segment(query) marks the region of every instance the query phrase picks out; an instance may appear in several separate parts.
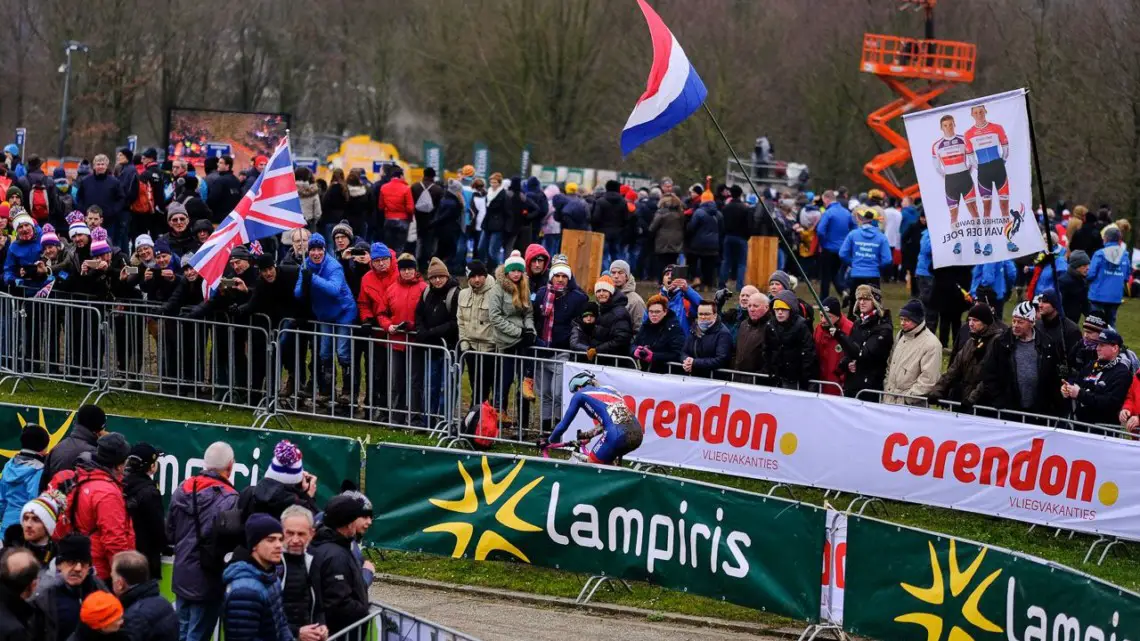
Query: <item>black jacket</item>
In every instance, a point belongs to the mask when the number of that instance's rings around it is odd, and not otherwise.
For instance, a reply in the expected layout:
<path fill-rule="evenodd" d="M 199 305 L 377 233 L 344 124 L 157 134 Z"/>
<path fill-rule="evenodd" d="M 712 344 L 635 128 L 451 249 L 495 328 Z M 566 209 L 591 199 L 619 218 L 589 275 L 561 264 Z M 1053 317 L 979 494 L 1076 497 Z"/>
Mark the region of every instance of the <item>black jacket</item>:
<path fill-rule="evenodd" d="M 94 455 L 97 444 L 97 436 L 88 428 L 80 424 L 76 424 L 73 430 L 50 451 L 44 465 L 44 469 L 40 481 L 39 492 L 43 492 L 54 475 L 61 471 L 74 469 L 76 463 L 82 454 L 87 453 Z"/>
<path fill-rule="evenodd" d="M 1083 225 L 1074 234 L 1069 244 L 1068 248 L 1069 252 L 1080 250 L 1085 251 L 1091 258 L 1096 251 L 1103 247 L 1104 243 L 1100 234 L 1102 226 L 1092 220 L 1091 212 Z"/>
<path fill-rule="evenodd" d="M 606 192 L 595 200 L 593 212 L 591 217 L 593 230 L 603 233 L 607 242 L 613 242 L 621 239 L 629 216 L 629 212 L 626 199 L 619 192 Z"/>
<path fill-rule="evenodd" d="M 162 277 L 162 270 L 156 266 L 147 268 L 140 265 L 140 273 L 139 286 L 149 302 L 158 303 L 165 303 L 170 300 L 177 288 L 181 270 L 172 266 L 170 268 L 174 276 L 172 280 L 168 280 Z M 143 277 L 147 271 L 152 275 L 148 281 Z"/>
<path fill-rule="evenodd" d="M 1058 276 L 1057 283 L 1058 291 L 1062 299 L 1065 317 L 1071 320 L 1075 323 L 1079 321 L 1083 315 L 1088 315 L 1090 306 L 1088 299 L 1089 288 L 1086 277 L 1070 267 L 1065 273 Z"/>
<path fill-rule="evenodd" d="M 179 627 L 178 616 L 171 603 L 161 596 L 157 579 L 150 580 L 130 588 L 120 596 L 124 612 L 123 630 L 131 641 L 167 641 L 177 638 Z"/>
<path fill-rule="evenodd" d="M 226 216 L 231 213 L 241 199 L 243 194 L 241 182 L 231 170 L 224 172 L 218 172 L 215 179 L 209 185 L 206 203 L 211 213 L 210 220 L 215 223 L 219 223 Z"/>
<path fill-rule="evenodd" d="M 766 324 L 764 342 L 763 373 L 773 377 L 780 386 L 796 389 L 806 388 L 808 381 L 818 375 L 818 363 L 812 329 L 805 319 L 793 312 L 787 321 L 783 323 L 777 322 L 774 317 Z"/>
<path fill-rule="evenodd" d="M 327 526 L 321 526 L 310 546 L 310 552 L 313 556 L 310 573 L 319 611 L 323 613 L 330 635 L 335 634 L 368 615 L 370 611 L 367 588 L 364 581 L 362 570 L 351 548 L 351 540 Z"/>
<path fill-rule="evenodd" d="M 718 319 L 712 327 L 699 334 L 700 330 L 694 326 L 683 347 L 682 360 L 693 357 L 692 374 L 700 376 L 707 376 L 715 370 L 729 368 L 732 363 L 734 345 L 731 331 Z"/>
<path fill-rule="evenodd" d="M 446 243 L 453 245 L 462 232 L 462 223 L 465 204 L 462 199 L 447 191 L 443 196 L 430 222 L 430 227 L 439 240 L 441 248 Z"/>
<path fill-rule="evenodd" d="M 163 306 L 162 310 L 163 314 L 177 316 L 185 312 L 185 316 L 190 314 L 203 303 L 202 278 L 198 278 L 192 282 L 181 275 L 177 278 L 177 284 L 169 299 Z"/>
<path fill-rule="evenodd" d="M 240 490 L 237 507 L 242 511 L 243 520 L 256 513 L 266 513 L 278 519 L 285 509 L 293 505 L 299 505 L 308 509 L 315 514 L 319 511 L 315 501 L 297 485 L 286 485 L 275 479 L 262 477 L 255 486 L 249 486 Z"/>
<path fill-rule="evenodd" d="M 1118 357 L 1112 361 L 1105 363 L 1098 360 L 1087 363 L 1078 376 L 1070 378 L 1070 382 L 1079 385 L 1081 389 L 1076 401 L 1075 419 L 1082 422 L 1095 424 L 1104 423 L 1114 425 L 1118 424 L 1118 415 L 1128 393 L 1132 378 L 1132 374 L 1127 363 Z"/>
<path fill-rule="evenodd" d="M 1060 362 L 1056 348 L 1044 332 L 1035 331 L 1034 345 L 1037 353 L 1038 379 L 1036 402 L 1030 407 L 1022 407 L 1021 395 L 1016 376 L 1017 366 L 1014 360 L 1014 341 L 1019 340 L 1013 335 L 1012 328 L 1006 328 L 992 342 L 982 366 L 982 384 L 977 402 L 997 409 L 1023 411 L 1047 415 L 1058 415 L 1067 401 L 1062 398 L 1059 391 L 1061 380 L 1058 373 Z"/>
<path fill-rule="evenodd" d="M 309 554 L 297 555 L 290 554 L 286 551 L 283 555 L 282 562 L 278 567 L 278 574 L 281 581 L 282 600 L 286 617 L 291 631 L 295 637 L 299 635 L 299 628 L 318 622 L 315 610 L 315 599 L 309 573 L 309 568 L 312 558 Z"/>
<path fill-rule="evenodd" d="M 862 390 L 882 390 L 894 339 L 891 319 L 879 312 L 868 317 L 856 319 L 850 335 L 845 336 L 838 332 L 836 338 L 844 348 L 844 357 L 840 363 L 840 367 L 848 372 L 844 386 L 845 396 L 854 397 Z M 852 361 L 856 361 L 856 369 L 854 373 L 849 372 L 848 363 Z M 872 396 L 863 400 L 879 400 Z"/>
<path fill-rule="evenodd" d="M 627 296 L 621 292 L 614 293 L 608 302 L 600 306 L 600 313 L 596 324 L 594 338 L 594 345 L 598 353 L 625 356 L 629 351 L 630 342 L 633 338 L 632 321 L 627 308 Z"/>
<path fill-rule="evenodd" d="M 652 354 L 651 360 L 640 359 L 643 371 L 648 371 L 654 373 L 668 373 L 668 362 L 679 362 L 685 345 L 685 336 L 681 328 L 680 322 L 675 312 L 667 310 L 663 319 L 655 325 L 649 319 L 644 320 L 633 340 L 630 350 L 631 357 L 638 347 L 645 346 Z"/>
<path fill-rule="evenodd" d="M 282 319 L 296 316 L 295 311 L 297 306 L 293 295 L 297 279 L 300 272 L 299 268 L 292 266 L 279 264 L 276 269 L 276 279 L 271 283 L 259 277 L 251 295 L 249 299 L 241 308 L 241 315 L 246 316 L 257 314 L 263 314 L 269 317 L 275 329 Z"/>
<path fill-rule="evenodd" d="M 151 191 L 154 202 L 155 212 L 165 216 L 166 203 L 165 196 L 165 190 L 163 174 L 160 166 L 157 162 L 153 162 L 147 165 L 139 176 L 140 183 L 149 183 L 151 187 Z M 139 215 L 131 211 L 132 216 Z M 165 219 L 163 219 L 163 226 L 165 226 Z M 128 211 L 130 204 L 128 203 Z"/>
<path fill-rule="evenodd" d="M 123 489 L 127 510 L 133 524 L 137 550 L 147 557 L 151 577 L 161 577 L 161 555 L 166 546 L 164 510 L 161 494 L 154 479 L 144 473 L 132 472 L 124 476 Z"/>
<path fill-rule="evenodd" d="M 1059 315 L 1051 322 L 1046 321 L 1043 317 L 1039 316 L 1035 324 L 1035 330 L 1046 334 L 1059 356 L 1067 362 L 1071 361 L 1072 356 L 1082 345 L 1083 338 L 1081 329 L 1077 326 L 1075 319 L 1063 318 Z"/>
<path fill-rule="evenodd" d="M 164 240 L 170 245 L 173 255 L 180 259 L 186 254 L 196 252 L 201 246 L 191 228 L 189 227 L 181 235 L 171 231 L 161 235 L 158 240 Z"/>
<path fill-rule="evenodd" d="M 77 589 L 71 589 L 58 572 L 50 572 L 41 578 L 34 595 L 29 601 L 43 613 L 43 634 L 41 638 L 45 641 L 64 641 L 81 625 L 79 617 L 81 600 L 97 591 L 108 591 L 106 586 L 96 576 L 93 567 Z"/>
<path fill-rule="evenodd" d="M 984 363 L 993 341 L 1001 334 L 1004 327 L 995 323 L 986 327 L 979 336 L 970 335 L 959 351 L 954 354 L 948 367 L 937 382 L 931 395 L 939 398 L 975 404 L 981 403 Z"/>
<path fill-rule="evenodd" d="M 416 341 L 425 344 L 436 345 L 445 344 L 449 350 L 454 348 L 458 341 L 457 307 L 458 303 L 458 282 L 452 277 L 440 290 L 428 285 L 416 306 L 415 313 Z"/>
<path fill-rule="evenodd" d="M 0 639 L 7 641 L 38 641 L 43 638 L 36 633 L 35 624 L 39 618 L 35 607 L 24 600 L 4 585 L 0 584 Z"/>
<path fill-rule="evenodd" d="M 492 198 L 488 193 L 488 199 L 486 207 L 486 211 L 483 223 L 483 231 L 491 233 L 500 232 L 508 232 L 514 227 L 510 227 L 510 216 L 507 204 L 508 197 L 508 193 L 506 189 L 502 189 Z"/>
<path fill-rule="evenodd" d="M 754 209 L 741 200 L 734 200 L 723 208 L 722 215 L 725 235 L 748 239 L 752 234 L 752 225 Z"/>

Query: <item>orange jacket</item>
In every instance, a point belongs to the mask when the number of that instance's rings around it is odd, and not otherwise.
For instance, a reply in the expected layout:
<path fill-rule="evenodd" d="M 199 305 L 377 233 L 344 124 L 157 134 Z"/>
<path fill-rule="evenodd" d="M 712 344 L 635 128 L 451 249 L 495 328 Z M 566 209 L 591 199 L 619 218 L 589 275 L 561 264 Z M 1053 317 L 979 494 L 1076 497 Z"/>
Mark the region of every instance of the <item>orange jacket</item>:
<path fill-rule="evenodd" d="M 1132 415 L 1136 415 L 1140 414 L 1140 377 L 1134 376 L 1131 382 L 1126 399 L 1122 407 L 1123 410 L 1128 410 Z"/>
<path fill-rule="evenodd" d="M 392 178 L 392 179 L 381 187 L 378 205 L 386 220 L 398 220 L 409 222 L 414 219 L 415 209 L 411 188 L 402 177 Z"/>
<path fill-rule="evenodd" d="M 379 275 L 374 269 L 370 269 L 362 278 L 360 290 L 357 299 L 359 317 L 362 323 L 374 322 L 378 324 L 378 318 L 386 304 L 388 287 L 398 279 L 398 270 L 395 266 L 396 258 L 393 254 L 391 268 Z"/>
<path fill-rule="evenodd" d="M 386 303 L 383 310 L 377 317 L 378 324 L 386 333 L 391 325 L 404 323 L 403 331 L 387 335 L 391 341 L 408 342 L 408 332 L 415 331 L 415 311 L 427 284 L 417 272 L 413 281 L 406 281 L 398 278 L 386 289 Z M 397 351 L 404 351 L 404 345 L 392 345 L 393 349 Z"/>

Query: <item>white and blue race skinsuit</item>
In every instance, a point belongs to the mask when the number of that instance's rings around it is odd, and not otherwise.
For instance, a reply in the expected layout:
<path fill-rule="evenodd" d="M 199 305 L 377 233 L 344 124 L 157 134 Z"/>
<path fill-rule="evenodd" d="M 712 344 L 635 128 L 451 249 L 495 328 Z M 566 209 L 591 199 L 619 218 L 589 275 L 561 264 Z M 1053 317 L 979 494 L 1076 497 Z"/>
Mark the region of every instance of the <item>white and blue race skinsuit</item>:
<path fill-rule="evenodd" d="M 560 442 L 561 438 L 576 416 L 579 410 L 583 410 L 595 423 L 602 432 L 602 436 L 594 446 L 589 456 L 591 462 L 609 464 L 639 447 L 643 437 L 643 429 L 636 417 L 626 405 L 620 392 L 611 387 L 588 385 L 573 394 L 568 409 L 550 436 L 550 442 Z"/>

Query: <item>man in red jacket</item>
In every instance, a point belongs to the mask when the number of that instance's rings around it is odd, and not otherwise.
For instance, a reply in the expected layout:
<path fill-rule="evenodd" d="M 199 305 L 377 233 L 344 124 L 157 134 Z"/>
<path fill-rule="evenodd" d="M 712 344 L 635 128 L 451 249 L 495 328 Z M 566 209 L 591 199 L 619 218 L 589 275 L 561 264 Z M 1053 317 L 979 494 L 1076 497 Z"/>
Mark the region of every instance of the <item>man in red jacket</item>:
<path fill-rule="evenodd" d="M 415 257 L 407 252 L 398 257 L 397 265 L 399 272 L 399 278 L 387 288 L 385 306 L 377 318 L 380 328 L 387 333 L 392 341 L 393 358 L 391 379 L 394 383 L 392 393 L 394 410 L 406 410 L 410 402 L 412 416 L 407 416 L 401 425 L 423 426 L 423 417 L 417 414 L 422 406 L 423 378 L 424 370 L 423 355 L 420 350 L 407 349 L 408 335 L 415 331 L 415 310 L 427 286 L 418 271 Z"/>
<path fill-rule="evenodd" d="M 395 264 L 395 254 L 385 243 L 372 243 L 370 250 L 370 270 L 362 278 L 357 303 L 364 336 L 372 338 L 387 339 L 388 335 L 379 331 L 379 316 L 384 310 L 387 303 L 387 289 L 399 278 Z M 367 359 L 370 364 L 368 402 L 373 408 L 370 420 L 377 422 L 387 422 L 387 413 L 375 408 L 389 408 L 391 405 L 387 387 L 389 364 L 391 353 L 386 343 L 369 341 L 370 354 Z"/>
<path fill-rule="evenodd" d="M 110 432 L 100 437 L 94 457 L 81 459 L 74 474 L 74 488 L 67 498 L 76 502 L 71 512 L 74 516 L 73 531 L 86 535 L 91 539 L 93 565 L 98 578 L 109 582 L 111 578 L 112 559 L 117 553 L 135 549 L 134 529 L 126 507 L 121 478 L 131 447 L 121 434 Z M 66 471 L 58 474 L 53 484 L 64 475 Z M 66 532 L 57 528 L 57 533 L 62 537 Z"/>
<path fill-rule="evenodd" d="M 380 188 L 378 207 L 380 215 L 384 220 L 384 238 L 388 245 L 398 252 L 407 250 L 409 227 L 414 220 L 415 206 L 411 189 L 404 178 L 402 169 L 397 167 L 393 169 L 391 179 Z"/>

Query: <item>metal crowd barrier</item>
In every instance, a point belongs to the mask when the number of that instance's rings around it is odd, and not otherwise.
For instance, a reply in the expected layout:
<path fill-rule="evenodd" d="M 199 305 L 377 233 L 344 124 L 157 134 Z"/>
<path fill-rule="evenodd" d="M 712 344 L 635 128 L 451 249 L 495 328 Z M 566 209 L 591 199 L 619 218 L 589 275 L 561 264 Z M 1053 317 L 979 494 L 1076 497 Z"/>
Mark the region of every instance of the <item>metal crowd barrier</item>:
<path fill-rule="evenodd" d="M 109 348 L 105 318 L 99 309 L 82 302 L 29 297 L 25 298 L 5 294 L 0 297 L 0 369 L 3 373 L 0 385 L 14 379 L 13 392 L 22 380 L 30 385 L 30 378 L 81 385 L 96 391 L 105 384 L 106 360 Z"/>
<path fill-rule="evenodd" d="M 823 389 L 834 388 L 841 397 L 843 393 L 842 386 L 835 382 L 815 379 L 808 380 L 808 387 L 804 390 L 798 382 L 783 381 L 768 374 L 728 369 L 717 369 L 710 372 L 702 378 L 709 378 L 713 380 L 744 384 L 763 387 L 771 387 L 816 393 L 823 393 Z M 690 376 L 700 376 L 685 372 L 681 363 L 673 362 L 667 364 L 669 375 Z"/>
<path fill-rule="evenodd" d="M 275 389 L 276 373 L 270 368 L 273 363 L 273 343 L 267 328 L 232 322 L 223 314 L 211 320 L 162 315 L 159 309 L 136 306 L 111 307 L 108 320 L 110 344 L 106 382 L 96 402 L 109 392 L 128 392 L 180 398 L 261 412 L 266 409 L 270 400 L 269 391 Z"/>
<path fill-rule="evenodd" d="M 281 383 L 273 387 L 268 412 L 330 418 L 368 423 L 376 423 L 446 435 L 455 415 L 455 368 L 452 352 L 442 344 L 436 345 L 407 342 L 364 335 L 362 327 L 289 319 L 275 335 L 276 371 L 281 375 Z"/>
<path fill-rule="evenodd" d="M 348 627 L 329 637 L 328 641 L 479 641 L 477 638 L 418 617 L 385 604 L 373 601 L 370 605 L 370 614 Z"/>
<path fill-rule="evenodd" d="M 519 353 L 467 351 L 459 354 L 457 386 L 467 385 L 469 390 L 466 400 L 468 409 L 459 420 L 457 437 L 472 438 L 485 410 L 481 407 L 486 402 L 493 410 L 499 433 L 497 437 L 481 437 L 489 441 L 518 444 L 534 444 L 541 434 L 549 433 L 562 415 L 562 394 L 566 392 L 562 379 L 562 364 L 571 360 L 572 352 L 555 352 L 552 358 L 542 358 Z M 527 380 L 533 387 L 533 398 L 529 393 Z"/>

